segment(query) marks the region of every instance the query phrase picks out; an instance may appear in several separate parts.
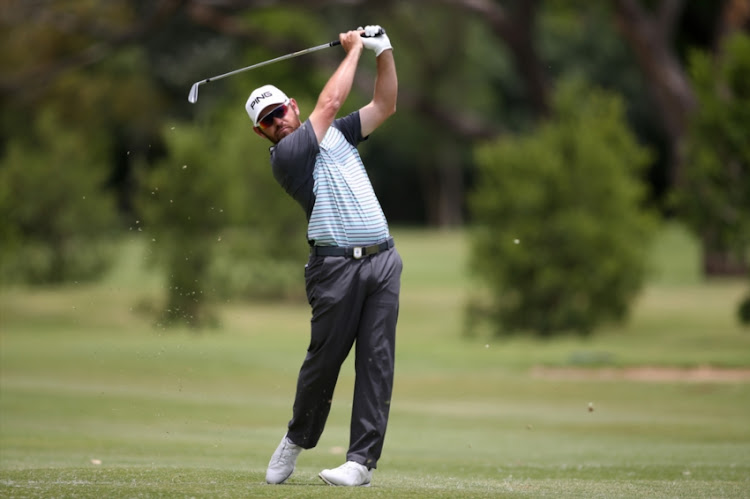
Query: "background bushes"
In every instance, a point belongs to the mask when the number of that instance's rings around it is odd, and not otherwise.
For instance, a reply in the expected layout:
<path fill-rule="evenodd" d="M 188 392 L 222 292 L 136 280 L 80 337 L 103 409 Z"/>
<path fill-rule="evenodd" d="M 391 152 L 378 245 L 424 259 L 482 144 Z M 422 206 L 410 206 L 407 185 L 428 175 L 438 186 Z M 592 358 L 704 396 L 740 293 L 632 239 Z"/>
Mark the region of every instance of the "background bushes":
<path fill-rule="evenodd" d="M 643 207 L 645 193 L 639 177 L 649 158 L 648 151 L 639 146 L 624 122 L 622 102 L 616 97 L 569 81 L 558 90 L 555 100 L 555 117 L 532 134 L 498 140 L 478 149 L 479 179 L 471 200 L 472 212 L 476 220 L 472 246 L 471 265 L 479 280 L 487 288 L 487 295 L 469 309 L 470 318 L 490 317 L 500 333 L 531 332 L 545 337 L 569 330 L 587 334 L 605 320 L 625 318 L 631 301 L 642 285 L 646 272 L 646 255 L 655 219 Z"/>

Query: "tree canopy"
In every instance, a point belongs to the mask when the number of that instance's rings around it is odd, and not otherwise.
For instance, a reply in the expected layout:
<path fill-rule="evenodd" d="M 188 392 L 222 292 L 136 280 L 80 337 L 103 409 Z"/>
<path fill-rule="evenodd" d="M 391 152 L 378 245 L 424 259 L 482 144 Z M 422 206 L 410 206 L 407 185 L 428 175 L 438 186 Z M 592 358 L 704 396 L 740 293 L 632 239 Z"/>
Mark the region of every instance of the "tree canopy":
<path fill-rule="evenodd" d="M 579 0 L 415 0 L 407 2 L 363 0 L 110 0 L 53 0 L 42 2 L 7 0 L 0 9 L 0 105 L 0 175 L 6 184 L 0 189 L 6 261 L 25 244 L 43 244 L 59 253 L 82 236 L 94 240 L 99 226 L 127 228 L 136 220 L 149 219 L 157 241 L 199 228 L 212 236 L 234 227 L 259 226 L 278 242 L 300 223 L 279 210 L 279 230 L 249 216 L 276 202 L 251 186 L 264 185 L 262 165 L 266 155 L 245 118 L 244 101 L 253 87 L 273 82 L 298 99 L 305 115 L 312 109 L 321 88 L 341 57 L 340 49 L 333 48 L 205 85 L 196 106 L 186 101 L 193 82 L 335 39 L 338 33 L 365 24 L 383 24 L 393 42 L 399 76 L 399 110 L 360 150 L 390 223 L 456 226 L 472 221 L 466 198 L 478 179 L 477 146 L 502 137 L 533 133 L 558 113 L 551 98 L 562 80 L 577 78 L 621 97 L 625 124 L 653 154 L 641 175 L 649 205 L 673 215 L 673 199 L 691 188 L 696 171 L 693 117 L 708 122 L 700 107 L 712 105 L 711 91 L 721 96 L 720 73 L 709 73 L 705 84 L 689 71 L 692 52 L 699 49 L 707 60 L 719 59 L 731 34 L 747 32 L 750 10 L 747 0 L 692 2 L 684 0 L 612 0 L 595 3 Z M 37 189 L 38 196 L 66 205 L 41 220 L 30 224 L 17 196 L 25 189 Z M 374 60 L 364 58 L 345 111 L 352 111 L 368 101 L 373 88 Z M 162 194 L 179 186 L 188 202 L 174 209 L 144 201 L 160 178 Z M 41 185 L 48 168 L 63 161 L 70 178 Z M 715 239 L 705 238 L 707 255 L 724 249 Z M 231 212 L 220 215 L 202 211 L 225 202 Z M 104 266 L 106 252 L 100 252 L 95 269 Z M 181 165 L 206 165 L 180 173 Z M 738 135 L 747 136 L 745 122 L 740 121 Z M 208 256 L 201 272 L 211 272 Z M 301 243 L 284 239 L 281 247 Z M 735 202 L 732 209 L 748 216 Z"/>

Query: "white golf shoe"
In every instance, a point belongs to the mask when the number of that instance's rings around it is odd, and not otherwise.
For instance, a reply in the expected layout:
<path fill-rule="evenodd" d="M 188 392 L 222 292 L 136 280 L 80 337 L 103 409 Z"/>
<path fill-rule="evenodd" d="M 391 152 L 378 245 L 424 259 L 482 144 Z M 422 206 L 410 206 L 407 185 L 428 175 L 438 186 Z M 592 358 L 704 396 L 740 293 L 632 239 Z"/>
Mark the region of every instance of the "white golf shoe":
<path fill-rule="evenodd" d="M 295 444 L 285 435 L 272 456 L 267 469 L 266 476 L 266 482 L 270 484 L 280 484 L 287 480 L 293 473 L 296 465 L 296 461 L 303 448 Z"/>
<path fill-rule="evenodd" d="M 333 486 L 363 486 L 368 487 L 371 485 L 372 471 L 363 465 L 352 461 L 347 461 L 346 463 L 332 470 L 326 469 L 319 473 L 319 477 L 326 483 Z"/>

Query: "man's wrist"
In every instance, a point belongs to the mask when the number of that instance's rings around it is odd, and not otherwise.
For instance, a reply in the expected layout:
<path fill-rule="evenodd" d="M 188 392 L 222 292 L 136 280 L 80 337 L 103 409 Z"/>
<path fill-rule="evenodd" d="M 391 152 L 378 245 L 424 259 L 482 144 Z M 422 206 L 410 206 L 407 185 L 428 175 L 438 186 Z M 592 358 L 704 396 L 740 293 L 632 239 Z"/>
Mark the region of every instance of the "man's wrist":
<path fill-rule="evenodd" d="M 364 46 L 361 44 L 351 48 L 348 53 L 348 55 L 350 54 L 358 58 L 360 57 L 364 50 Z"/>

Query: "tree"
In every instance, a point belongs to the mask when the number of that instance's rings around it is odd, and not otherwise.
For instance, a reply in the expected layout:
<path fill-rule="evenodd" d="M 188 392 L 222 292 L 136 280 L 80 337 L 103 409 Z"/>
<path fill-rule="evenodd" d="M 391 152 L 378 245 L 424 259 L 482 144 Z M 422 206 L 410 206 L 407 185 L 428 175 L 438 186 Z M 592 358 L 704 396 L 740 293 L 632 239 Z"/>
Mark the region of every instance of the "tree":
<path fill-rule="evenodd" d="M 684 5 L 684 0 L 659 0 L 655 12 L 651 13 L 641 4 L 640 0 L 614 0 L 618 25 L 625 38 L 629 43 L 646 77 L 652 99 L 659 110 L 659 115 L 670 142 L 669 173 L 670 185 L 674 186 L 680 183 L 682 167 L 684 160 L 683 150 L 688 115 L 695 107 L 695 98 L 683 66 L 671 44 L 679 17 Z"/>
<path fill-rule="evenodd" d="M 567 331 L 589 334 L 604 321 L 623 319 L 645 276 L 647 251 L 654 220 L 642 207 L 645 192 L 638 177 L 649 160 L 649 153 L 638 144 L 624 122 L 622 102 L 618 98 L 576 83 L 564 83 L 554 99 L 554 118 L 527 136 L 500 139 L 478 148 L 479 179 L 471 200 L 471 208 L 477 224 L 472 241 L 472 268 L 488 291 L 488 302 L 471 305 L 469 313 L 472 320 L 486 312 L 500 333 L 533 332 L 544 337 Z"/>
<path fill-rule="evenodd" d="M 691 83 L 695 89 L 699 105 L 691 120 L 688 136 L 684 183 L 677 195 L 678 208 L 682 218 L 704 243 L 704 253 L 714 256 L 704 261 L 709 264 L 747 273 L 747 250 L 750 245 L 750 147 L 747 140 L 750 135 L 750 36 L 737 34 L 726 39 L 719 58 L 715 58 L 704 51 L 695 51 L 690 60 Z M 725 269 L 705 268 L 706 274 Z"/>
<path fill-rule="evenodd" d="M 105 139 L 84 136 L 71 130 L 51 111 L 38 116 L 33 123 L 33 134 L 25 137 L 15 137 L 8 143 L 6 153 L 0 163 L 0 232 L 4 235 L 0 253 L 0 277 L 3 282 L 18 282 L 41 284 L 88 281 L 99 277 L 110 265 L 113 255 L 109 241 L 117 224 L 117 217 L 112 197 L 103 190 L 107 171 L 101 166 L 106 157 Z"/>
<path fill-rule="evenodd" d="M 680 57 L 676 40 L 678 36 L 678 23 L 691 9 L 695 11 L 701 26 L 708 26 L 708 46 L 720 47 L 725 37 L 747 26 L 750 21 L 750 4 L 745 0 L 727 0 L 723 2 L 695 2 L 687 3 L 683 0 L 659 0 L 651 10 L 639 0 L 613 0 L 616 8 L 618 25 L 625 38 L 629 43 L 644 74 L 652 100 L 659 111 L 658 115 L 668 139 L 669 147 L 668 167 L 670 191 L 681 191 L 685 178 L 685 164 L 688 158 L 686 149 L 691 116 L 697 109 L 696 91 L 690 82 L 684 59 Z M 707 274 L 734 274 L 745 271 L 744 266 L 734 267 L 735 259 L 713 239 L 703 240 L 703 267 Z M 688 42 L 682 52 L 689 52 L 693 49 Z"/>
<path fill-rule="evenodd" d="M 163 131 L 168 154 L 154 166 L 142 165 L 138 209 L 143 215 L 142 225 L 157 265 L 167 277 L 166 303 L 160 312 L 159 323 L 163 325 L 184 325 L 200 327 L 216 323 L 211 306 L 221 299 L 245 297 L 270 299 L 289 296 L 291 287 L 299 284 L 295 278 L 305 255 L 305 213 L 276 185 L 270 170 L 267 144 L 253 135 L 247 115 L 243 113 L 224 113 L 217 121 L 197 123 L 176 122 Z"/>

